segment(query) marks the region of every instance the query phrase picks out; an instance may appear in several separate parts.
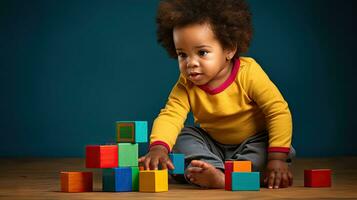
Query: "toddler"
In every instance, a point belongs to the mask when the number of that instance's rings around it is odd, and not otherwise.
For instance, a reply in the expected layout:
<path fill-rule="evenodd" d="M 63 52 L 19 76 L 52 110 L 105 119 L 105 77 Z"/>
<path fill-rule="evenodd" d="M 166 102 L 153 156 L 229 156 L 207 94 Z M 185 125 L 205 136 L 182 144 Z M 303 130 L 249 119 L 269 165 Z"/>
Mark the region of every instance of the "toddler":
<path fill-rule="evenodd" d="M 166 49 L 170 56 L 178 60 L 180 75 L 169 96 L 166 105 L 154 121 L 150 138 L 149 152 L 139 159 L 146 169 L 158 169 L 159 164 L 162 168 L 174 169 L 168 156 L 169 152 L 185 154 L 186 171 L 184 175 L 174 177 L 205 188 L 224 188 L 225 179 L 224 172 L 224 161 L 229 160 L 251 160 L 253 171 L 261 172 L 261 183 L 270 188 L 279 188 L 291 186 L 293 178 L 289 165 L 295 153 L 291 146 L 292 134 L 292 120 L 288 105 L 279 91 L 260 66 L 253 58 L 240 56 L 248 50 L 252 35 L 251 14 L 246 3 L 241 0 L 166 0 L 160 2 L 157 17 L 157 30 L 158 42 Z M 189 112 L 193 113 L 195 126 L 184 127 L 184 123 Z"/>

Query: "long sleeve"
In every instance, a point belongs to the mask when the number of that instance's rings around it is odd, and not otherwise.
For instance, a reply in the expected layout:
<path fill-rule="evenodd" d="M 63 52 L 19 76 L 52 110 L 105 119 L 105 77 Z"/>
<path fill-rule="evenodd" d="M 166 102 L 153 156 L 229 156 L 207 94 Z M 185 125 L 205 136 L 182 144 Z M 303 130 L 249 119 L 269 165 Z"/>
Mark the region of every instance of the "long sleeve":
<path fill-rule="evenodd" d="M 266 123 L 267 128 L 269 133 L 269 152 L 288 152 L 290 148 L 292 137 L 292 119 L 290 111 L 287 102 L 286 102 L 276 86 L 274 84 L 269 78 L 260 66 L 253 60 L 250 65 L 246 70 L 245 75 L 243 78 L 243 84 L 248 96 L 255 102 L 262 111 L 265 117 Z"/>
<path fill-rule="evenodd" d="M 190 110 L 190 106 L 186 89 L 184 85 L 185 81 L 181 75 L 178 81 L 173 88 L 168 98 L 165 108 L 161 109 L 160 113 L 154 121 L 151 133 L 150 140 L 150 145 L 160 143 L 167 147 L 169 151 L 171 150 L 176 141 L 177 137 L 184 125 L 187 115 Z"/>

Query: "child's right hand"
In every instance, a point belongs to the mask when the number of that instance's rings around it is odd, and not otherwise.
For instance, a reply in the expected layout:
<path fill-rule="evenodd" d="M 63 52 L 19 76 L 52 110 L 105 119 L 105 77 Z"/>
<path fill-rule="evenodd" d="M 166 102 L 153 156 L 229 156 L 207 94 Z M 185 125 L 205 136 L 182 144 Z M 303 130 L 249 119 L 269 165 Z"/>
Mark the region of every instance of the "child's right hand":
<path fill-rule="evenodd" d="M 151 147 L 149 152 L 144 156 L 140 158 L 139 158 L 138 162 L 143 164 L 145 170 L 157 170 L 159 165 L 160 163 L 162 168 L 163 169 L 170 169 L 170 170 L 174 169 L 174 167 L 170 159 L 169 158 L 167 150 L 164 146 L 160 145 L 156 145 L 152 147 Z"/>

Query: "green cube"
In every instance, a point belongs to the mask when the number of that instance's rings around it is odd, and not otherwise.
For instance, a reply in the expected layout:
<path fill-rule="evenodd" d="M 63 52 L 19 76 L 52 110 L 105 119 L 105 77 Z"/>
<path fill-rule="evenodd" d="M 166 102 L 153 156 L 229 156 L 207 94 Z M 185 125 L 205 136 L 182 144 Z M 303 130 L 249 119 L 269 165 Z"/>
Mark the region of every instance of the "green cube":
<path fill-rule="evenodd" d="M 126 142 L 135 143 L 135 123 L 133 122 L 116 122 L 117 138 L 117 142 Z"/>
<path fill-rule="evenodd" d="M 139 191 L 139 167 L 131 167 L 132 175 L 132 191 Z"/>
<path fill-rule="evenodd" d="M 116 122 L 117 142 L 120 143 L 145 143 L 147 142 L 148 134 L 148 130 L 147 121 L 118 121 Z"/>
<path fill-rule="evenodd" d="M 124 143 L 118 143 L 118 165 L 119 167 L 123 167 L 128 166 L 126 167 L 136 166 L 137 168 L 138 164 L 138 144 Z"/>

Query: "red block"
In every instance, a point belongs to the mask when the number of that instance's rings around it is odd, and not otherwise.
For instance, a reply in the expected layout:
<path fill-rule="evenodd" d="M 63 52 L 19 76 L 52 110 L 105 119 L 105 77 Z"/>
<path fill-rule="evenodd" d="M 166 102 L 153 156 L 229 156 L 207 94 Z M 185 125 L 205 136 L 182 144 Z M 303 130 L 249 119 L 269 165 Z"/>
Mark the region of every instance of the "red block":
<path fill-rule="evenodd" d="M 118 167 L 118 146 L 116 145 L 90 145 L 86 147 L 86 167 L 89 168 L 114 168 Z"/>
<path fill-rule="evenodd" d="M 304 170 L 304 186 L 307 187 L 331 187 L 331 169 L 314 169 L 310 170 Z"/>
<path fill-rule="evenodd" d="M 225 190 L 227 190 L 231 191 L 232 189 L 232 179 L 233 165 L 233 161 L 225 161 Z"/>

